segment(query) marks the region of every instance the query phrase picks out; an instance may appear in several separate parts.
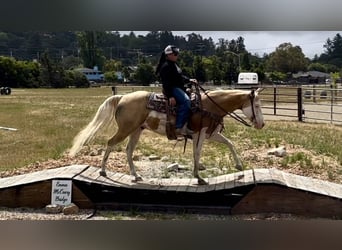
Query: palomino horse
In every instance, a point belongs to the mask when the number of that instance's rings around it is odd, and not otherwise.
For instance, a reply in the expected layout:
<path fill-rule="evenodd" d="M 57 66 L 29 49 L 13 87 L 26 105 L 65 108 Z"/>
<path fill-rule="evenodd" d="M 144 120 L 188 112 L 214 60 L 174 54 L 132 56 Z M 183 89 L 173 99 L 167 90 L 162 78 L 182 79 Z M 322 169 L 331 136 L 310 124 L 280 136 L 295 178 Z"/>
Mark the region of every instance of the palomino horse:
<path fill-rule="evenodd" d="M 92 121 L 75 137 L 74 142 L 69 154 L 73 156 L 81 149 L 83 145 L 89 143 L 102 128 L 106 127 L 115 120 L 117 124 L 117 131 L 113 137 L 108 141 L 106 150 L 102 161 L 100 175 L 106 176 L 105 168 L 109 155 L 113 150 L 115 145 L 121 142 L 129 136 L 129 140 L 126 149 L 127 159 L 130 169 L 130 174 L 134 176 L 136 181 L 143 180 L 136 172 L 132 156 L 141 134 L 144 129 L 148 129 L 160 134 L 166 135 L 166 123 L 167 117 L 165 113 L 158 112 L 147 108 L 147 104 L 151 93 L 144 91 L 138 91 L 123 95 L 115 95 L 108 98 L 101 105 Z M 242 170 L 242 164 L 231 141 L 220 133 L 223 128 L 223 117 L 238 109 L 242 110 L 244 114 L 253 124 L 255 128 L 260 129 L 264 126 L 264 122 L 262 113 L 260 100 L 258 94 L 262 89 L 252 90 L 217 90 L 201 93 L 201 110 L 193 114 L 190 119 L 191 128 L 195 132 L 192 136 L 193 142 L 194 177 L 198 179 L 198 184 L 207 184 L 199 175 L 199 163 L 202 146 L 205 139 L 220 142 L 226 144 L 229 148 L 235 161 L 237 170 Z"/>

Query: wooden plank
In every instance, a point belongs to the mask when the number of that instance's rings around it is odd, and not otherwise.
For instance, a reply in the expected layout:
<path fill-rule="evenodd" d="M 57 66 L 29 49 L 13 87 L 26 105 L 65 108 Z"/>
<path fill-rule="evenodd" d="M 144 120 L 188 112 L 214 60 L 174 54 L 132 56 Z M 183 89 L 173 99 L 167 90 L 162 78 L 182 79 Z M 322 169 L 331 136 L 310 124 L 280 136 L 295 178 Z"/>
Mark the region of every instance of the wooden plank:
<path fill-rule="evenodd" d="M 126 187 L 132 187 L 130 186 L 134 185 L 133 179 L 134 181 L 134 176 L 129 175 L 125 174 L 118 180 L 118 182 L 119 184 Z"/>
<path fill-rule="evenodd" d="M 177 179 L 173 178 L 171 179 L 170 179 L 168 184 L 166 188 L 164 189 L 167 191 L 177 191 L 178 186 L 177 183 Z"/>
<path fill-rule="evenodd" d="M 215 190 L 220 190 L 224 189 L 225 185 L 226 177 L 225 175 L 222 175 L 215 178 L 217 178 L 216 187 L 215 185 Z"/>
<path fill-rule="evenodd" d="M 244 186 L 252 184 L 255 184 L 254 177 L 254 175 L 253 170 L 244 170 L 246 171 L 242 171 L 235 173 L 234 172 L 235 186 L 235 187 Z"/>
<path fill-rule="evenodd" d="M 341 199 L 342 199 L 342 185 L 340 184 L 327 182 L 323 182 L 328 186 L 326 190 L 327 190 L 329 196 L 334 197 Z"/>
<path fill-rule="evenodd" d="M 225 184 L 224 189 L 230 189 L 235 187 L 235 175 L 233 172 L 232 174 L 228 174 L 224 176 L 226 177 L 225 180 Z"/>
<path fill-rule="evenodd" d="M 289 187 L 297 189 L 298 186 L 300 186 L 300 183 L 297 183 L 298 181 L 293 174 L 287 173 L 284 172 L 283 175 L 286 182 L 286 186 Z"/>
<path fill-rule="evenodd" d="M 261 184 L 255 186 L 252 191 L 247 194 L 238 204 L 233 207 L 232 214 L 268 213 L 285 213 L 308 216 L 315 217 L 333 217 L 338 218 L 342 216 L 342 202 L 341 200 L 322 195 L 311 193 L 296 189 L 289 188 L 285 186 L 274 185 L 265 185 Z"/>
<path fill-rule="evenodd" d="M 81 172 L 85 169 L 89 167 L 88 165 L 71 165 L 73 166 L 68 166 L 59 168 L 49 169 L 44 170 L 16 176 L 8 177 L 0 179 L 0 188 L 6 188 L 19 185 L 24 185 L 36 182 L 53 179 L 62 179 L 60 178 L 70 179 L 72 178 Z"/>
<path fill-rule="evenodd" d="M 109 179 L 114 183 L 112 184 L 116 184 L 120 185 L 119 181 L 122 176 L 126 175 L 123 173 L 115 172 L 115 173 L 108 177 L 108 179 Z"/>
<path fill-rule="evenodd" d="M 293 178 L 295 178 L 297 187 L 295 188 L 302 190 L 307 191 L 307 190 L 311 185 L 312 187 L 312 183 L 310 186 L 310 182 L 311 184 L 313 179 L 309 177 L 297 175 L 292 174 Z"/>
<path fill-rule="evenodd" d="M 269 169 L 254 169 L 254 175 L 256 184 L 257 183 L 273 183 L 272 177 L 270 173 Z"/>
<path fill-rule="evenodd" d="M 95 167 L 88 167 L 87 169 L 78 175 L 73 178 L 75 180 L 83 181 L 91 183 L 94 182 L 94 178 L 89 177 L 92 176 L 93 176 L 94 172 L 95 173 L 99 175 L 99 168 Z"/>
<path fill-rule="evenodd" d="M 206 187 L 205 192 L 209 192 L 215 190 L 216 185 L 217 181 L 217 177 L 209 177 L 208 180 L 208 185 L 206 185 Z"/>
<path fill-rule="evenodd" d="M 143 179 L 143 181 L 138 182 L 134 187 L 134 188 L 141 189 L 158 190 L 160 188 L 159 183 L 160 185 L 160 180 L 157 178 L 150 178 L 148 179 Z"/>
<path fill-rule="evenodd" d="M 270 169 L 269 170 L 270 174 L 273 181 L 273 183 L 281 185 L 286 186 L 286 181 L 283 174 L 283 171 L 277 170 L 279 169 L 272 168 Z"/>
<path fill-rule="evenodd" d="M 176 182 L 178 186 L 176 191 L 179 192 L 184 192 L 186 191 L 188 186 L 191 182 L 191 179 L 189 178 L 183 178 L 185 179 L 181 178 L 183 179 L 178 179 L 178 181 Z"/>
<path fill-rule="evenodd" d="M 197 178 L 192 178 L 191 177 L 190 182 L 186 190 L 186 192 L 193 192 L 193 193 L 197 192 L 199 187 L 198 180 Z"/>
<path fill-rule="evenodd" d="M 169 178 L 160 178 L 159 181 L 159 190 L 168 190 L 168 188 L 172 185 L 170 184 L 176 181 L 176 179 L 172 178 L 173 179 Z"/>
<path fill-rule="evenodd" d="M 314 186 L 315 185 L 317 188 L 316 194 L 317 193 L 324 195 L 328 195 L 329 194 L 325 187 L 324 182 L 320 180 L 316 179 L 313 179 L 312 181 Z"/>
<path fill-rule="evenodd" d="M 77 186 L 73 181 L 72 190 L 72 202 L 77 205 L 80 209 L 89 209 L 94 208 L 94 204 L 92 202 Z"/>
<path fill-rule="evenodd" d="M 70 165 L 66 167 L 65 168 L 63 172 L 61 172 L 57 173 L 54 178 L 71 178 L 71 179 L 84 171 L 88 168 L 89 168 L 89 165 Z"/>
<path fill-rule="evenodd" d="M 0 189 L 5 188 L 11 187 L 17 185 L 17 183 L 20 183 L 22 179 L 23 179 L 27 176 L 25 174 L 21 174 L 23 175 L 19 175 L 10 177 L 1 178 L 0 181 Z"/>
<path fill-rule="evenodd" d="M 9 207 L 23 207 L 38 208 L 42 208 L 51 203 L 51 185 L 52 185 L 51 181 L 45 180 L 47 181 L 43 181 L 31 184 L 25 185 L 14 186 L 4 189 L 0 189 L 0 206 Z"/>
<path fill-rule="evenodd" d="M 203 193 L 201 192 L 206 192 L 207 190 L 207 186 L 209 185 L 198 185 L 196 192 Z M 208 183 L 209 183 L 209 178 L 202 178 Z"/>

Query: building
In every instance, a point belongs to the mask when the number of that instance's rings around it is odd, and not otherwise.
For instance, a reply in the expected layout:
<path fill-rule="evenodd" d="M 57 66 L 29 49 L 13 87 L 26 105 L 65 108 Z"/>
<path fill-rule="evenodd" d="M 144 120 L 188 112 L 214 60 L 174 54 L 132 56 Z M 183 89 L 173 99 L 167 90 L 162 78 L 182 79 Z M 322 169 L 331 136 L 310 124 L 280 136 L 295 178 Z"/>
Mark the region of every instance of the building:
<path fill-rule="evenodd" d="M 100 71 L 98 69 L 96 65 L 94 68 L 94 69 L 87 68 L 83 68 L 75 69 L 75 70 L 80 72 L 84 74 L 88 80 L 89 81 L 99 82 L 103 82 L 104 80 L 104 74 Z"/>
<path fill-rule="evenodd" d="M 308 84 L 317 83 L 326 83 L 326 79 L 330 79 L 330 74 L 318 71 L 309 71 L 307 72 L 299 72 L 295 74 L 292 75 L 293 80 L 296 80 L 296 82 L 305 83 L 310 83 Z"/>

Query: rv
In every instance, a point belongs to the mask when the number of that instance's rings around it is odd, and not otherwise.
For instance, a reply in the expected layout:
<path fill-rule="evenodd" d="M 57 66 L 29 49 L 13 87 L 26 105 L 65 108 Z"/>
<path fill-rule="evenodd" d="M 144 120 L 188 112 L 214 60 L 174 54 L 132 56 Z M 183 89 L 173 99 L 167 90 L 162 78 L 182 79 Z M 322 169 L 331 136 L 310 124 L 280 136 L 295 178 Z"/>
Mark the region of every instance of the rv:
<path fill-rule="evenodd" d="M 239 73 L 238 80 L 238 84 L 247 84 L 245 85 L 252 84 L 258 84 L 258 74 L 253 72 L 245 72 L 243 73 Z"/>

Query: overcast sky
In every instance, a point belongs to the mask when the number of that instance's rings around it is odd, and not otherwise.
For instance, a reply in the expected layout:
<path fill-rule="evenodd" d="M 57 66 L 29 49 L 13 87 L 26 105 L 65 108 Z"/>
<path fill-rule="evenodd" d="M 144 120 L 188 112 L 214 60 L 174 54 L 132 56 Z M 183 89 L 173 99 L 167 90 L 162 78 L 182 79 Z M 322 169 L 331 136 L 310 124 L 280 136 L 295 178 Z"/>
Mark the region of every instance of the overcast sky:
<path fill-rule="evenodd" d="M 193 33 L 200 34 L 202 37 L 207 38 L 211 37 L 217 43 L 219 38 L 223 38 L 226 40 L 230 40 L 235 39 L 240 36 L 243 36 L 246 48 L 250 53 L 254 54 L 256 53 L 261 56 L 265 53 L 272 53 L 281 43 L 290 42 L 294 46 L 300 46 L 306 57 L 313 58 L 315 54 L 319 55 L 324 52 L 323 46 L 326 42 L 328 38 L 333 39 L 338 32 L 342 35 L 342 31 L 172 31 L 173 35 L 178 35 L 185 36 L 188 34 Z M 149 32 L 139 31 L 133 31 L 137 35 L 145 35 Z"/>

